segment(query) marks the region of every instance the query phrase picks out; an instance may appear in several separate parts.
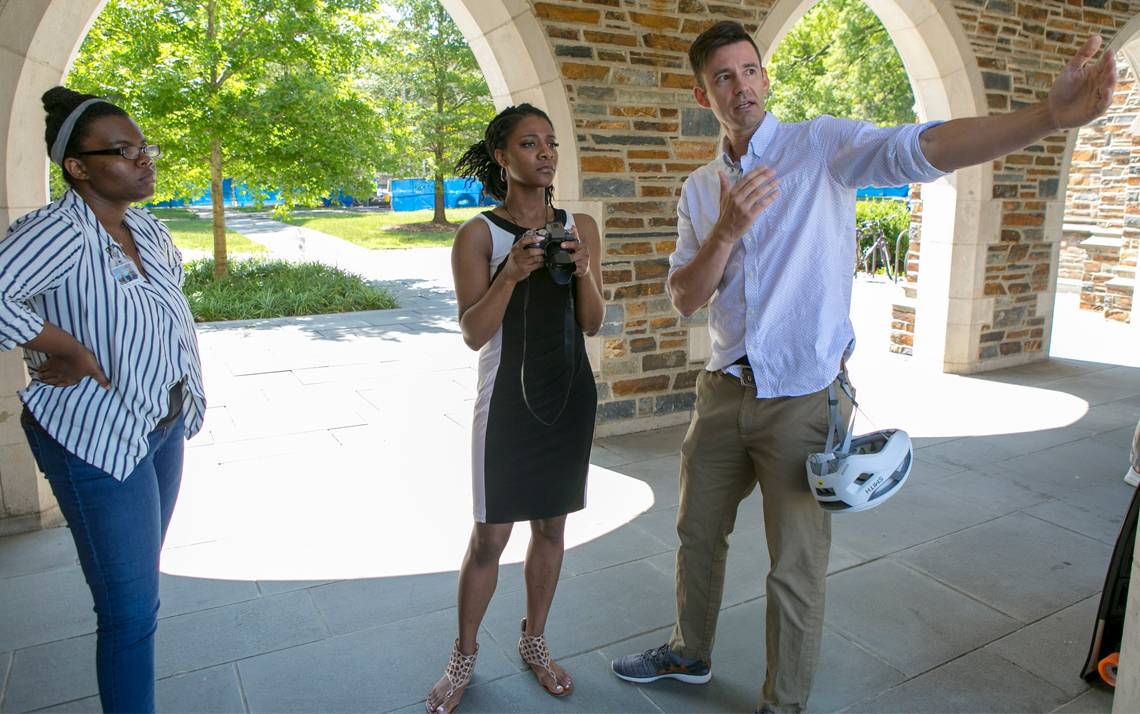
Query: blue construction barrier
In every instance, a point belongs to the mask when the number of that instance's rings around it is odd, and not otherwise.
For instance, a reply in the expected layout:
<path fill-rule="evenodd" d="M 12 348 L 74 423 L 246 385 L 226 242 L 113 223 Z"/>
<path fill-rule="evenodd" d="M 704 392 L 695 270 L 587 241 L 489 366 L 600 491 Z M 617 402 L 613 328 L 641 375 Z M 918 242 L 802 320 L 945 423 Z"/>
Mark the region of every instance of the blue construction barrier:
<path fill-rule="evenodd" d="M 391 181 L 392 209 L 399 212 L 406 211 L 429 210 L 434 208 L 435 192 L 435 183 L 433 179 L 396 179 Z M 449 178 L 444 180 L 444 208 L 458 208 L 493 205 L 497 204 L 496 200 L 484 195 L 482 183 L 476 179 L 458 178 Z"/>
<path fill-rule="evenodd" d="M 868 198 L 883 197 L 896 197 L 906 199 L 909 195 L 909 184 L 904 186 L 880 188 L 876 187 L 865 187 L 857 189 L 856 196 L 857 200 Z"/>
<path fill-rule="evenodd" d="M 224 203 L 226 207 L 275 206 L 283 202 L 276 191 L 268 191 L 259 202 L 259 192 L 251 191 L 248 184 L 243 183 L 235 185 L 233 179 L 223 179 L 223 189 Z M 183 198 L 147 204 L 152 207 L 169 208 L 192 206 L 210 206 L 212 202 L 210 189 L 208 187 L 201 195 L 190 199 Z"/>
<path fill-rule="evenodd" d="M 351 195 L 347 194 L 339 190 L 336 193 L 322 199 L 322 205 L 326 207 L 335 206 L 351 207 L 360 203 Z"/>

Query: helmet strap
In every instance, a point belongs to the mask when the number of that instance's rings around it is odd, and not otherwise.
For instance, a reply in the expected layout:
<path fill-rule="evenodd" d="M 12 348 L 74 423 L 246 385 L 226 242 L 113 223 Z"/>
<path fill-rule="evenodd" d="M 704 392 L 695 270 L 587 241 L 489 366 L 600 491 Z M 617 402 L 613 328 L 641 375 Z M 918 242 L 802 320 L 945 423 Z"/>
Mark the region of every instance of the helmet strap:
<path fill-rule="evenodd" d="M 839 453 L 847 453 L 850 447 L 858 405 L 854 397 L 854 391 L 847 377 L 845 370 L 841 370 L 837 378 L 828 387 L 828 433 L 824 453 L 830 454 L 836 451 L 837 444 Z M 851 418 L 844 432 L 838 406 L 838 391 L 835 386 L 837 380 L 843 392 L 850 400 L 852 404 Z"/>

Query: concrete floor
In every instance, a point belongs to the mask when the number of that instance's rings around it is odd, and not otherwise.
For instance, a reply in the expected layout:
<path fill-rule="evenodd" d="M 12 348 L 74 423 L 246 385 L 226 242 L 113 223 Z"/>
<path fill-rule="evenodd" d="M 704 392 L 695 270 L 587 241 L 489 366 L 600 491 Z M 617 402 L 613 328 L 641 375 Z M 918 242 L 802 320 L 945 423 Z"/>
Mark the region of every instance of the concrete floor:
<path fill-rule="evenodd" d="M 158 639 L 158 699 L 162 712 L 422 711 L 424 694 L 441 672 L 454 633 L 456 572 L 471 524 L 467 453 L 475 358 L 459 339 L 449 292 L 427 277 L 426 287 L 401 279 L 413 306 L 394 311 L 205 326 L 200 335 L 211 400 L 206 429 L 189 446 L 183 491 L 163 556 L 163 601 Z M 1101 323 L 1066 307 L 1049 361 L 974 377 L 924 374 L 905 358 L 886 354 L 883 306 L 893 292 L 890 285 L 859 282 L 854 312 L 862 345 L 851 368 L 866 413 L 859 428 L 901 426 L 914 435 L 918 460 L 905 490 L 883 508 L 836 518 L 822 659 L 810 705 L 815 712 L 1109 712 L 1112 690 L 1088 686 L 1080 677 L 1108 558 L 1132 490 L 1122 482 L 1131 432 L 1140 416 L 1140 364 L 1136 364 L 1132 328 Z M 610 658 L 663 643 L 672 620 L 678 452 L 683 427 L 596 440 L 587 510 L 570 517 L 566 562 L 547 634 L 553 654 L 575 676 L 575 694 L 563 700 L 546 696 L 514 653 L 523 600 L 521 565 L 527 530 L 516 528 L 483 629 L 476 679 L 463 700 L 462 711 L 697 712 L 752 710 L 763 678 L 764 579 L 767 564 L 758 494 L 744 502 L 732 546 L 711 684 L 701 687 L 668 682 L 639 687 L 620 682 L 608 670 Z M 0 711 L 98 711 L 94 667 L 94 617 L 68 532 L 64 527 L 0 540 Z M 446 266 L 442 254 L 426 254 L 410 262 Z"/>

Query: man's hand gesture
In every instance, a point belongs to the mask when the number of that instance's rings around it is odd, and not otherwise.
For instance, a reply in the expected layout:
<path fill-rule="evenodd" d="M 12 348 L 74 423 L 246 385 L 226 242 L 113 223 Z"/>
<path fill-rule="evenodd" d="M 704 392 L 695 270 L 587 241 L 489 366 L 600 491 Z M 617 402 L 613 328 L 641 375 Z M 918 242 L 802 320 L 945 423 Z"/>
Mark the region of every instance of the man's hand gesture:
<path fill-rule="evenodd" d="M 1094 64 L 1089 64 L 1103 43 L 1101 36 L 1091 36 L 1057 77 L 1050 91 L 1047 102 L 1050 115 L 1057 129 L 1065 129 L 1082 126 L 1103 114 L 1111 103 L 1116 82 L 1116 72 L 1114 54 L 1106 50 L 1100 60 Z"/>
<path fill-rule="evenodd" d="M 727 242 L 734 242 L 740 239 L 756 220 L 760 213 L 778 197 L 778 180 L 774 172 L 766 166 L 760 166 L 745 174 L 735 186 L 730 186 L 727 178 L 724 173 L 719 173 L 720 185 L 720 214 L 713 232 L 723 238 Z"/>

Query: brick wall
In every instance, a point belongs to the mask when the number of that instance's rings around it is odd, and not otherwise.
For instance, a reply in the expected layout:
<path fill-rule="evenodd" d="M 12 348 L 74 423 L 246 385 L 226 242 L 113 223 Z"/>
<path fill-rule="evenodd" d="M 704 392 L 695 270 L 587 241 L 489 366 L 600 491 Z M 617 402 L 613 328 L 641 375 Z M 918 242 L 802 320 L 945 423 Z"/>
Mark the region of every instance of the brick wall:
<path fill-rule="evenodd" d="M 1134 73 L 1127 63 L 1122 52 L 1116 55 L 1118 70 L 1118 84 L 1112 105 L 1104 118 L 1080 131 L 1072 153 L 1065 208 L 1065 220 L 1095 223 L 1112 227 L 1122 227 L 1127 206 L 1132 198 L 1128 194 L 1131 161 L 1133 154 L 1133 141 L 1132 124 L 1140 113 L 1140 94 L 1137 90 Z"/>
<path fill-rule="evenodd" d="M 667 260 L 675 241 L 675 207 L 683 177 L 715 155 L 718 127 L 712 113 L 696 106 L 685 52 L 697 34 L 715 21 L 732 17 L 755 33 L 773 3 L 765 0 L 535 0 L 534 9 L 549 38 L 570 99 L 581 160 L 581 197 L 603 202 L 606 252 L 603 261 L 608 306 L 603 331 L 599 420 L 603 422 L 674 414 L 691 409 L 694 380 L 702 360 L 693 358 L 690 328 L 703 329 L 703 312 L 687 320 L 676 315 L 663 291 Z M 1037 296 L 1054 288 L 1048 284 L 1055 237 L 1044 235 L 1044 206 L 1061 198 L 1059 182 L 1066 137 L 1060 133 L 994 163 L 993 198 L 1003 201 L 1002 227 L 987 255 L 983 292 L 996 300 L 993 318 L 980 327 L 979 359 L 1042 351 L 1045 316 L 1037 314 Z M 1140 0 L 1095 0 L 1029 3 L 1012 0 L 957 0 L 954 5 L 978 61 L 989 109 L 1001 113 L 1044 98 L 1054 76 L 1087 35 L 1098 31 L 1108 38 L 1140 9 Z M 913 318 L 899 314 L 900 333 L 913 329 Z M 909 347 L 901 337 L 896 347 Z"/>
<path fill-rule="evenodd" d="M 574 118 L 581 161 L 581 198 L 604 201 L 605 254 L 602 262 L 607 311 L 602 330 L 603 354 L 599 384 L 599 422 L 687 413 L 692 408 L 695 380 L 703 360 L 690 360 L 689 328 L 704 329 L 704 310 L 685 320 L 673 308 L 663 289 L 669 258 L 676 241 L 676 203 L 684 177 L 716 156 L 719 126 L 711 112 L 697 106 L 692 95 L 692 78 L 687 59 L 688 46 L 698 33 L 722 18 L 736 18 L 754 32 L 762 14 L 761 5 L 695 0 L 583 0 L 535 3 L 536 14 L 543 22 L 565 81 Z"/>
<path fill-rule="evenodd" d="M 1140 143 L 1132 129 L 1140 113 L 1140 89 L 1123 53 L 1118 53 L 1119 81 L 1112 106 L 1104 119 L 1080 131 L 1073 151 L 1065 207 L 1066 238 L 1063 256 L 1071 262 L 1063 276 L 1080 280 L 1080 308 L 1104 312 L 1105 317 L 1125 321 L 1130 318 L 1138 248 L 1140 244 Z M 1081 266 L 1079 271 L 1074 269 L 1077 260 Z"/>
<path fill-rule="evenodd" d="M 892 306 L 889 341 L 889 350 L 894 353 L 910 356 L 913 352 L 913 343 L 916 320 L 917 278 L 919 272 L 921 248 L 922 184 L 910 184 L 909 200 L 911 208 L 910 225 L 910 235 L 907 252 L 904 262 L 904 274 L 902 278 L 903 297 Z"/>
<path fill-rule="evenodd" d="M 988 247 L 983 294 L 995 297 L 993 320 L 982 326 L 978 357 L 983 360 L 1013 354 L 1042 352 L 1045 316 L 1038 314 L 1038 295 L 1054 288 L 1048 281 L 1052 268 L 1053 246 L 1062 236 L 1043 234 L 1045 202 L 1059 200 L 1059 179 L 1064 151 L 1065 136 L 1060 133 L 993 163 L 993 198 L 1003 200 L 1002 224 L 997 243 Z M 985 88 L 988 107 L 993 111 L 1008 111 L 1044 98 L 1055 74 L 1063 68 L 1065 58 L 1090 34 L 1099 33 L 1111 42 L 1115 32 L 1137 13 L 1137 3 L 1106 0 L 1025 3 L 1002 0 L 954 3 L 975 52 Z M 1084 133 L 1113 132 L 1116 120 L 1110 114 Z M 1131 91 L 1131 82 L 1116 95 L 1115 102 L 1120 103 Z M 1125 182 L 1103 175 L 1101 180 L 1121 188 Z M 1104 206 L 1102 213 L 1119 209 Z"/>

